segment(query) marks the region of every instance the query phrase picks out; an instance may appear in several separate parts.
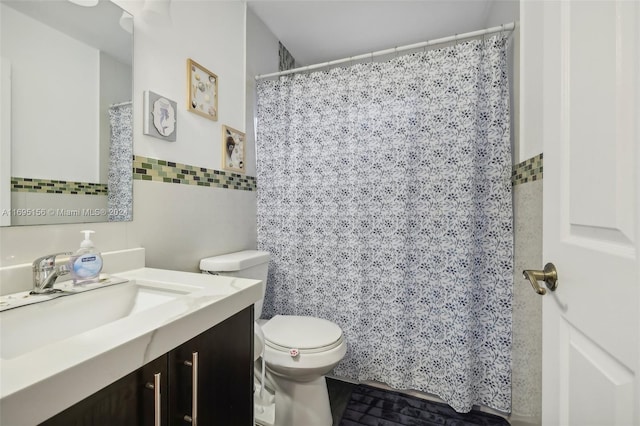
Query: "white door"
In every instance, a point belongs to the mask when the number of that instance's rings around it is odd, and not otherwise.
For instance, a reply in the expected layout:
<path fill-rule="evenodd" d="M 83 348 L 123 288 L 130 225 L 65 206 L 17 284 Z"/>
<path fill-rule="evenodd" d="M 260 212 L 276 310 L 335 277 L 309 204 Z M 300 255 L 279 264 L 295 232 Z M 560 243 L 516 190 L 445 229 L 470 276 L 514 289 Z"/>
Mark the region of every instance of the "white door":
<path fill-rule="evenodd" d="M 543 295 L 543 425 L 640 425 L 640 320 L 639 205 L 640 193 L 640 1 L 564 1 L 544 2 L 544 58 L 543 62 L 544 136 L 543 258 L 557 267 L 559 280 L 557 290 Z"/>

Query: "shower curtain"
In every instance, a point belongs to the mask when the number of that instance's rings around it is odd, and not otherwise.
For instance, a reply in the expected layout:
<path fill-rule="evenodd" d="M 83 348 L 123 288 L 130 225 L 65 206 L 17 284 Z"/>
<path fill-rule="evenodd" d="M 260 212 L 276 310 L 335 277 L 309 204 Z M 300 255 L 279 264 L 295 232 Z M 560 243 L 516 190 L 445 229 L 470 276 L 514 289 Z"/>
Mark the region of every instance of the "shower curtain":
<path fill-rule="evenodd" d="M 132 122 L 132 102 L 120 103 L 109 107 L 109 116 L 111 129 L 108 176 L 108 222 L 132 220 L 133 191 L 132 184 L 133 141 Z"/>
<path fill-rule="evenodd" d="M 413 389 L 435 394 L 462 413 L 479 404 L 510 412 L 511 319 L 513 238 L 510 171 L 509 108 L 505 37 L 498 35 L 443 48 L 399 57 L 383 63 L 369 63 L 258 82 L 257 125 L 258 247 L 272 253 L 264 309 L 266 319 L 276 314 L 317 316 L 333 321 L 342 328 L 350 350 L 334 371 L 336 375 L 357 380 L 377 380 L 398 389 Z"/>

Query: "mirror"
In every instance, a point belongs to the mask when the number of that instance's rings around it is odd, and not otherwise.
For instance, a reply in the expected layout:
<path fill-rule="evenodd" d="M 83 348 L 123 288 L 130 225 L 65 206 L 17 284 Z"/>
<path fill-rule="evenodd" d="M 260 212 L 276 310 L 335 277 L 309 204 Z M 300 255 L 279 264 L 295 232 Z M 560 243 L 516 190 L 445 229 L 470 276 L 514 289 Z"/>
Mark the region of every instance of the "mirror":
<path fill-rule="evenodd" d="M 132 80 L 133 18 L 109 0 L 68 0 L 50 1 L 0 0 L 0 226 L 117 221 L 132 220 Z"/>

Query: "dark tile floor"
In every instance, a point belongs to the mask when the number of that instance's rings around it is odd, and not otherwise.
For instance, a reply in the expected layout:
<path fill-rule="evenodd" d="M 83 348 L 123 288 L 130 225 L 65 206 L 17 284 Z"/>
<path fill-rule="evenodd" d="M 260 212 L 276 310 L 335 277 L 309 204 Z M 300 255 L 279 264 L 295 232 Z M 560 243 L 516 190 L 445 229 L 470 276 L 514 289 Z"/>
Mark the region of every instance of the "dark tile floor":
<path fill-rule="evenodd" d="M 333 420 L 333 426 L 338 426 L 343 413 L 350 398 L 353 388 L 357 386 L 356 384 L 328 377 L 326 379 Z"/>
<path fill-rule="evenodd" d="M 347 406 L 351 396 L 352 391 L 358 386 L 357 384 L 329 377 L 326 377 L 326 381 L 333 420 L 333 426 L 339 426 L 341 418 Z M 501 417 L 497 412 L 494 415 Z"/>

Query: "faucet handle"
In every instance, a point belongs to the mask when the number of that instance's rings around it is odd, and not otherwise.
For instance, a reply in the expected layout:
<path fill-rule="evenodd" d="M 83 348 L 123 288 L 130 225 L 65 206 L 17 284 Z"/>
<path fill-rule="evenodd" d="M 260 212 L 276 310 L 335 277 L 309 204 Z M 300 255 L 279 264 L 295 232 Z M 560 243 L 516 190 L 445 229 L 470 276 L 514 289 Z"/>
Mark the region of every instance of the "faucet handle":
<path fill-rule="evenodd" d="M 46 267 L 53 267 L 55 263 L 56 256 L 69 256 L 73 254 L 72 252 L 60 252 L 57 253 L 46 255 L 36 259 L 32 265 L 34 271 L 42 269 Z"/>

